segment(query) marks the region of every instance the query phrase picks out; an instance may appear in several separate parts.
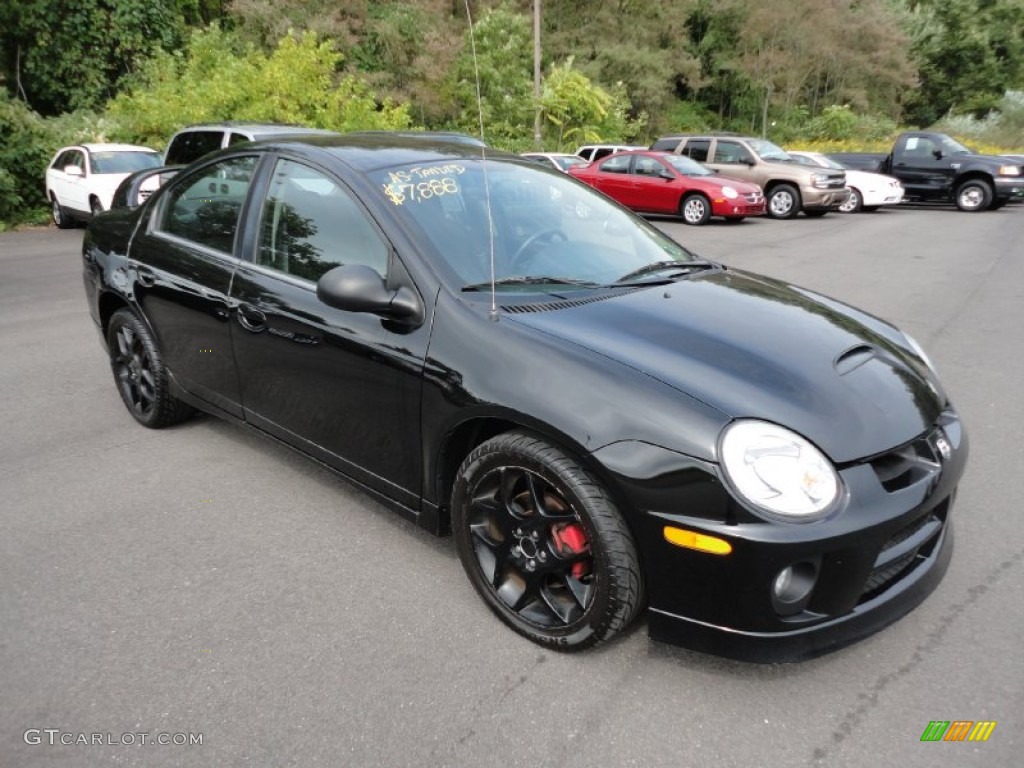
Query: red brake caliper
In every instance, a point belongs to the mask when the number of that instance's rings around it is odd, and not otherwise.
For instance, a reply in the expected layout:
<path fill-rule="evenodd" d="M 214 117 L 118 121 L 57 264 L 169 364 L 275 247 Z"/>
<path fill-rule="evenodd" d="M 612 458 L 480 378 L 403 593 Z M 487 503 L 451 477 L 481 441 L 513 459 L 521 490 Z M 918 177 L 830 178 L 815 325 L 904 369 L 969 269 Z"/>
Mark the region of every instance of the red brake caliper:
<path fill-rule="evenodd" d="M 589 548 L 588 540 L 580 524 L 576 523 L 567 523 L 552 525 L 551 534 L 555 547 L 559 555 L 563 557 L 568 557 L 586 552 Z M 572 564 L 571 571 L 573 578 L 580 579 L 588 574 L 589 567 L 587 561 L 579 561 Z"/>

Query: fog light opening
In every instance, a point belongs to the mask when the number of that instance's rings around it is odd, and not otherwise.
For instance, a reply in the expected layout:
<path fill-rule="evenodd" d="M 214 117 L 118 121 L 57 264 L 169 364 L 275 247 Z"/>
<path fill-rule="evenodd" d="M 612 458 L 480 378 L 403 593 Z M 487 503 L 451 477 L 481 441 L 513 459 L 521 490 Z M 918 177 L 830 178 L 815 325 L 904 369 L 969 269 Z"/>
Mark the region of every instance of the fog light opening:
<path fill-rule="evenodd" d="M 817 577 L 817 566 L 810 562 L 798 562 L 781 569 L 773 580 L 771 590 L 773 608 L 780 616 L 792 616 L 804 610 L 810 599 Z"/>

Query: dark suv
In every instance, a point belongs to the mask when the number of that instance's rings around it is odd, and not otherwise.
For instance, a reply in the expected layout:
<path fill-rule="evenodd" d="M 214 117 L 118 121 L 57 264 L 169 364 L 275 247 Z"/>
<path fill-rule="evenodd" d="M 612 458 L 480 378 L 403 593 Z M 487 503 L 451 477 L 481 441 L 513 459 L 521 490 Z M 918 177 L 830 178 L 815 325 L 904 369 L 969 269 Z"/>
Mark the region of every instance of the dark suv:
<path fill-rule="evenodd" d="M 339 135 L 333 131 L 293 125 L 225 122 L 221 123 L 190 126 L 177 132 L 169 142 L 164 159 L 165 165 L 186 165 L 213 151 L 243 142 L 274 138 L 320 135 Z"/>
<path fill-rule="evenodd" d="M 795 163 L 786 152 L 770 141 L 749 137 L 710 134 L 706 135 L 677 135 L 662 137 L 653 144 L 651 149 L 683 154 L 727 176 L 759 185 L 764 191 L 769 216 L 779 219 L 793 218 L 802 210 L 808 216 L 821 216 L 840 207 L 850 196 L 844 171 L 809 167 Z"/>

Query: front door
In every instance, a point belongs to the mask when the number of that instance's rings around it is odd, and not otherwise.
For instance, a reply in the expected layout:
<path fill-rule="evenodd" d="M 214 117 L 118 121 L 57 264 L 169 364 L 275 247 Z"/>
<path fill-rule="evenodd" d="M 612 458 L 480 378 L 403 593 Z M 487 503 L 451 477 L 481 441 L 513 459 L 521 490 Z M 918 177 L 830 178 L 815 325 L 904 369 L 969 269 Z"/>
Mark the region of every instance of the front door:
<path fill-rule="evenodd" d="M 237 307 L 232 334 L 247 421 L 335 467 L 364 484 L 414 509 L 418 504 L 421 481 L 420 408 L 421 375 L 429 336 L 429 324 L 405 327 L 371 314 L 348 312 L 328 307 L 316 297 L 316 280 L 331 268 L 344 264 L 368 264 L 390 281 L 405 271 L 369 215 L 339 181 L 321 170 L 286 158 L 278 158 L 263 203 L 253 214 L 252 258 L 239 265 L 230 294 Z"/>

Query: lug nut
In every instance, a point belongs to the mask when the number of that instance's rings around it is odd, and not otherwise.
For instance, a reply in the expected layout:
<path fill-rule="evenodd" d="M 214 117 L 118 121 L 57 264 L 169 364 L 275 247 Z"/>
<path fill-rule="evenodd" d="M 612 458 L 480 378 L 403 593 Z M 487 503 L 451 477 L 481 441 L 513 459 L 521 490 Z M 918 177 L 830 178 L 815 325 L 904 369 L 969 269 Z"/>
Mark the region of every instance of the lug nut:
<path fill-rule="evenodd" d="M 536 561 L 531 559 L 532 560 L 529 560 L 527 564 L 527 568 L 532 571 L 536 568 Z"/>
<path fill-rule="evenodd" d="M 538 531 L 534 530 L 535 531 L 531 532 L 530 537 L 533 541 L 535 541 L 539 540 L 539 535 Z"/>
<path fill-rule="evenodd" d="M 538 559 L 542 562 L 546 561 L 547 557 L 547 556 L 546 552 L 542 551 L 538 553 Z"/>

